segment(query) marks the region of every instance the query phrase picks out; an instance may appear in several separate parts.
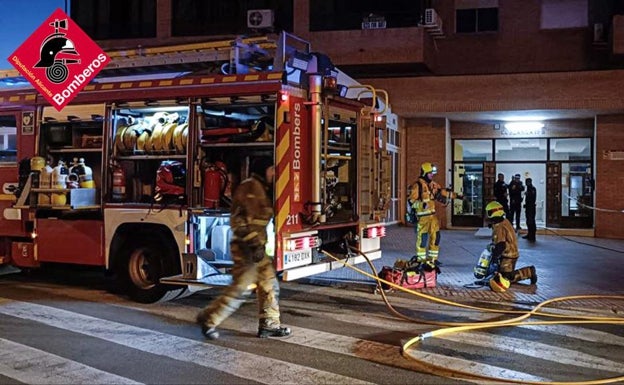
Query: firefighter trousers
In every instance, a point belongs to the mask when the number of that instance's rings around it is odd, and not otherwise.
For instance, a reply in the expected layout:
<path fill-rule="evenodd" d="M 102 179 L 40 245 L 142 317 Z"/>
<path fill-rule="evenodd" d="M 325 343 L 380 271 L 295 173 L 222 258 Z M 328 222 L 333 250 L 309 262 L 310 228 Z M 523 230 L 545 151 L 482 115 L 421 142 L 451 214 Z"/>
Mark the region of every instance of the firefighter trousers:
<path fill-rule="evenodd" d="M 250 287 L 256 286 L 259 316 L 259 327 L 276 327 L 280 325 L 279 297 L 279 286 L 271 259 L 267 255 L 259 262 L 251 262 L 249 257 L 243 254 L 237 246 L 232 245 L 231 250 L 234 266 L 231 272 L 233 279 L 232 284 L 225 289 L 220 296 L 200 312 L 198 318 L 208 327 L 215 327 L 219 325 L 242 305 L 251 293 Z"/>
<path fill-rule="evenodd" d="M 416 250 L 417 262 L 435 262 L 438 258 L 440 238 L 440 233 L 439 222 L 435 214 L 418 217 L 417 229 Z"/>
<path fill-rule="evenodd" d="M 527 266 L 516 270 L 515 268 L 518 258 L 513 258 L 501 257 L 500 259 L 499 272 L 512 283 L 513 283 L 527 279 L 533 279 L 535 274 L 535 270 L 534 266 Z"/>

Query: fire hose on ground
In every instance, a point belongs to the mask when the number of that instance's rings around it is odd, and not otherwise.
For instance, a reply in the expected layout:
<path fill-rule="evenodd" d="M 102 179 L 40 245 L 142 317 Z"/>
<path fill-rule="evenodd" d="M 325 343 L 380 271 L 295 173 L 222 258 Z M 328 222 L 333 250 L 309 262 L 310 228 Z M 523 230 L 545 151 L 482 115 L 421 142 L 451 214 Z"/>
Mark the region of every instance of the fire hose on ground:
<path fill-rule="evenodd" d="M 451 369 L 418 360 L 410 353 L 421 341 L 449 334 L 481 329 L 533 325 L 576 324 L 624 324 L 624 318 L 558 314 L 539 311 L 548 305 L 557 302 L 584 299 L 597 299 L 624 300 L 624 296 L 616 295 L 581 295 L 552 298 L 544 301 L 527 311 L 519 310 L 506 310 L 486 308 L 459 303 L 430 295 L 395 284 L 379 277 L 374 266 L 365 253 L 355 248 L 350 248 L 355 252 L 365 258 L 373 273 L 369 273 L 325 251 L 321 252 L 334 260 L 341 262 L 345 266 L 365 276 L 375 280 L 380 289 L 382 283 L 392 288 L 430 301 L 481 312 L 514 315 L 509 319 L 494 321 L 460 322 L 447 322 L 418 319 L 402 314 L 391 305 L 384 291 L 379 289 L 383 300 L 391 313 L 404 320 L 424 324 L 434 325 L 443 327 L 417 336 L 408 340 L 402 347 L 402 353 L 404 357 L 417 361 L 423 368 L 427 368 L 434 374 L 445 373 L 446 376 L 468 379 L 474 379 L 507 383 L 551 385 L 589 385 L 606 384 L 624 381 L 624 375 L 615 377 L 584 381 L 565 382 L 557 381 L 532 381 L 500 378 L 496 378 L 466 371 Z M 526 321 L 530 318 L 536 316 L 554 318 L 559 320 Z"/>

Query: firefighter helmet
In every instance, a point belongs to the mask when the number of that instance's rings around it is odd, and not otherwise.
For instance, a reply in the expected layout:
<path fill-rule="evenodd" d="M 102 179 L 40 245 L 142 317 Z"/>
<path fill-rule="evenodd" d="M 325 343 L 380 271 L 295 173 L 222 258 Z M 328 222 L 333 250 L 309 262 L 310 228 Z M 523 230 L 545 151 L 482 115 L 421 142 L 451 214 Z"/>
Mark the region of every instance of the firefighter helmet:
<path fill-rule="evenodd" d="M 501 218 L 505 216 L 505 212 L 503 207 L 500 203 L 496 201 L 491 201 L 493 202 L 488 203 L 486 207 L 486 213 L 488 218 L 491 219 L 501 217 Z"/>
<path fill-rule="evenodd" d="M 510 281 L 504 277 L 499 273 L 496 273 L 489 281 L 489 285 L 492 291 L 499 292 L 505 292 L 510 286 Z"/>
<path fill-rule="evenodd" d="M 421 165 L 421 176 L 425 176 L 429 173 L 431 173 L 435 175 L 437 173 L 437 169 L 436 166 L 429 162 L 426 162 Z"/>

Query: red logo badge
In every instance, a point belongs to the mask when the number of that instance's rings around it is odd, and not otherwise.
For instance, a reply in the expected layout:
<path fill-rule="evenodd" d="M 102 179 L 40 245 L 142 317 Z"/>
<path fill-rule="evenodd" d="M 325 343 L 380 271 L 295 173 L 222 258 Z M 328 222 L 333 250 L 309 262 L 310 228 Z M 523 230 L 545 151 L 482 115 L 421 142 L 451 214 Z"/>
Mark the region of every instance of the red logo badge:
<path fill-rule="evenodd" d="M 87 34 L 59 8 L 7 59 L 55 108 L 59 111 L 75 97 L 97 74 L 111 60 L 100 47 L 91 40 Z"/>

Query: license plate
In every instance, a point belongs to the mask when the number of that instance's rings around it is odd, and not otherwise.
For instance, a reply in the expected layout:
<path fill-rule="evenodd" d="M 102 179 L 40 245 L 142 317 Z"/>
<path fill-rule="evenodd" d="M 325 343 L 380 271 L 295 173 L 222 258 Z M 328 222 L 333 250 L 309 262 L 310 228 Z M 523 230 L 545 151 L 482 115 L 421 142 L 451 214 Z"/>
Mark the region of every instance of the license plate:
<path fill-rule="evenodd" d="M 288 252 L 284 254 L 283 262 L 283 268 L 286 269 L 306 265 L 312 263 L 312 253 L 310 249 L 306 250 L 292 252 Z"/>

